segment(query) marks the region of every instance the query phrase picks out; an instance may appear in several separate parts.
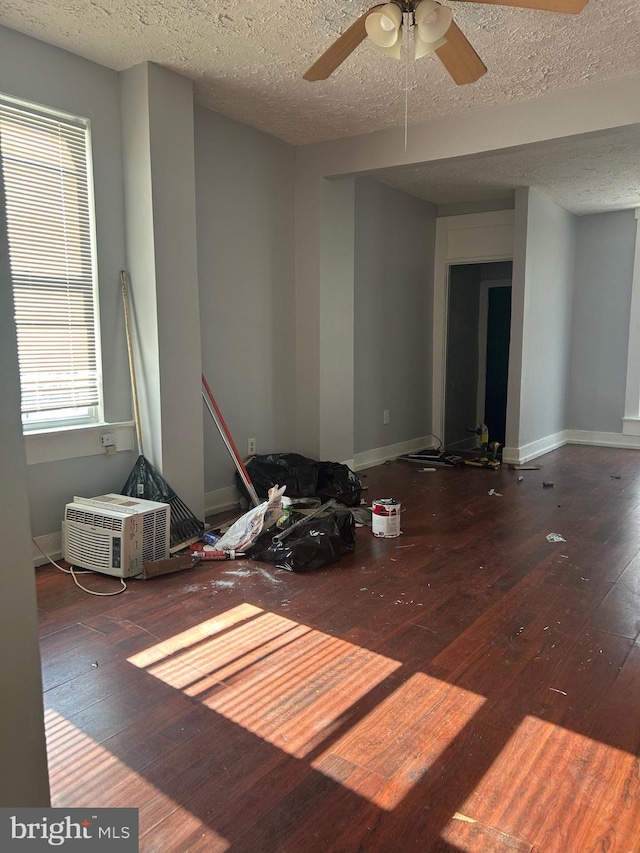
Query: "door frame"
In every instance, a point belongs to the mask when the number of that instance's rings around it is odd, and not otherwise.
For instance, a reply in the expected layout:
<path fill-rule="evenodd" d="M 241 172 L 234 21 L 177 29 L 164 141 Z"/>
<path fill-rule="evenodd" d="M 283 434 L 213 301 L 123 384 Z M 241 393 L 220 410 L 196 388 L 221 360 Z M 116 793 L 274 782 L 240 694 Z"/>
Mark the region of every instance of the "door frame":
<path fill-rule="evenodd" d="M 513 261 L 515 210 L 505 210 L 438 218 L 436 226 L 436 240 L 434 270 L 432 330 L 432 435 L 437 439 L 443 439 L 444 425 L 446 366 L 446 333 L 448 321 L 448 307 L 450 266 L 497 261 Z"/>

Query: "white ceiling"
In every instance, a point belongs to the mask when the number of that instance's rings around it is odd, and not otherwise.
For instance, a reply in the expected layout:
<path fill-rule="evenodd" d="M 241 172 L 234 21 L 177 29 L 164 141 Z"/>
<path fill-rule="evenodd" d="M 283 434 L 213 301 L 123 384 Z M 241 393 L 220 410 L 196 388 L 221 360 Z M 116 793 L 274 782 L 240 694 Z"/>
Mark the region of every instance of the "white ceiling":
<path fill-rule="evenodd" d="M 405 74 L 408 78 L 408 124 L 525 99 L 640 72 L 640 0 L 592 0 L 579 16 L 457 2 L 450 2 L 456 20 L 490 69 L 478 83 L 462 87 L 455 86 L 435 56 L 407 64 L 379 55 L 365 41 L 326 82 L 303 82 L 302 73 L 374 0 L 221 0 L 5 0 L 0 8 L 0 23 L 120 71 L 148 59 L 194 79 L 197 103 L 292 143 L 304 144 L 366 133 L 405 124 Z M 538 180 L 550 195 L 577 212 L 591 212 L 597 188 L 584 187 L 581 199 L 574 198 L 571 186 L 584 183 L 583 170 L 574 162 L 566 142 L 534 158 L 513 152 L 441 165 L 399 170 L 383 179 L 437 202 L 494 198 L 511 188 Z M 614 152 L 618 169 L 614 192 L 603 176 L 595 183 L 605 191 L 604 209 L 640 205 L 640 191 L 632 186 L 638 167 L 636 141 L 632 133 L 608 140 L 603 153 L 598 141 L 588 140 L 580 148 L 591 173 L 611 164 L 609 153 Z"/>

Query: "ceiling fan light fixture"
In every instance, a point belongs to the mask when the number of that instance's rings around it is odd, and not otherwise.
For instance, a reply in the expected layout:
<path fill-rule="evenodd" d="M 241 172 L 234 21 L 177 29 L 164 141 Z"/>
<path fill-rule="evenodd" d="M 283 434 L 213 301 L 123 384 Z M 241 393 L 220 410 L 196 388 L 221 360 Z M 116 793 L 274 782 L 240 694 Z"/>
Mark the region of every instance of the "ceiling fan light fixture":
<path fill-rule="evenodd" d="M 394 3 L 388 3 L 375 12 L 368 15 L 365 22 L 366 33 L 371 41 L 379 48 L 392 48 L 401 41 L 402 12 L 399 6 Z"/>
<path fill-rule="evenodd" d="M 416 31 L 414 40 L 415 58 L 417 60 L 433 53 L 441 47 L 442 47 L 447 43 L 447 39 L 443 37 L 433 42 L 425 42 L 421 40 Z"/>
<path fill-rule="evenodd" d="M 416 6 L 414 15 L 415 57 L 417 59 L 435 51 L 446 43 L 445 35 L 451 26 L 453 18 L 451 10 L 447 7 L 442 5 L 434 0 L 422 0 Z"/>

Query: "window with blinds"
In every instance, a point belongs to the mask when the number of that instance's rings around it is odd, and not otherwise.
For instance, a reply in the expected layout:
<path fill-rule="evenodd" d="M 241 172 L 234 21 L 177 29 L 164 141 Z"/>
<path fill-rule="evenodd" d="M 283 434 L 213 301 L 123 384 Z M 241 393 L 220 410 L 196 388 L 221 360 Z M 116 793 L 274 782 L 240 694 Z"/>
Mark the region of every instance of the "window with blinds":
<path fill-rule="evenodd" d="M 0 155 L 5 191 L 10 264 L 15 307 L 21 387 L 23 425 L 26 430 L 97 421 L 101 406 L 101 387 L 98 354 L 97 311 L 93 212 L 89 149 L 89 128 L 83 120 L 54 115 L 0 98 Z"/>

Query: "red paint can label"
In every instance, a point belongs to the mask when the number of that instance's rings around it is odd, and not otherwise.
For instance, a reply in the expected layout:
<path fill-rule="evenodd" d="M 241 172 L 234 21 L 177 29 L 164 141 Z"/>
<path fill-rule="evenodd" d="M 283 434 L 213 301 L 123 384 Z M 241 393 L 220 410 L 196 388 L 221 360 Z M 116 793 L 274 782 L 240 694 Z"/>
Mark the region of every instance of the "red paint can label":
<path fill-rule="evenodd" d="M 392 538 L 400 535 L 400 526 L 401 504 L 392 498 L 383 498 L 372 502 L 372 532 L 374 536 L 382 538 Z"/>

